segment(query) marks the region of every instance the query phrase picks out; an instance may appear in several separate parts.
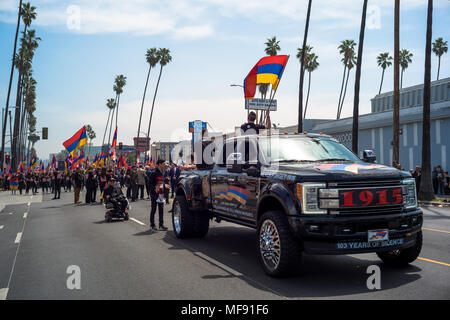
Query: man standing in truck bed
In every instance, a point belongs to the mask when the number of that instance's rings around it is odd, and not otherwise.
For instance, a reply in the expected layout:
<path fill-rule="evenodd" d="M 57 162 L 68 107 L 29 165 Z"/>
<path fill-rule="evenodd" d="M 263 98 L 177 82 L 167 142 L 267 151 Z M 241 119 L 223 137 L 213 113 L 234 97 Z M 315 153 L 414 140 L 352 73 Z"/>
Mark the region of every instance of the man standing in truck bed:
<path fill-rule="evenodd" d="M 271 124 L 270 118 L 268 115 L 267 120 L 267 124 L 266 126 L 259 124 L 255 124 L 256 118 L 256 113 L 252 110 L 248 115 L 248 122 L 243 124 L 241 128 L 244 134 L 247 130 L 253 130 L 252 133 L 254 133 L 259 134 L 259 130 L 268 129 L 269 129 Z"/>

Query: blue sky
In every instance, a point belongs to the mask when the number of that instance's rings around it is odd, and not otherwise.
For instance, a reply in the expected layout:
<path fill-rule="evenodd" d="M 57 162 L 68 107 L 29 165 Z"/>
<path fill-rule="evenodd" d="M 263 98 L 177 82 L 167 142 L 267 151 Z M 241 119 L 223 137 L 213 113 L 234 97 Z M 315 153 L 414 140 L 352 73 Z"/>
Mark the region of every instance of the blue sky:
<path fill-rule="evenodd" d="M 247 73 L 264 53 L 264 41 L 274 35 L 280 40 L 281 54 L 292 55 L 277 93 L 278 111 L 272 114 L 272 121 L 281 125 L 296 124 L 298 100 L 299 64 L 295 57 L 297 48 L 301 46 L 307 1 L 289 0 L 126 0 L 36 0 L 30 2 L 37 7 L 38 18 L 32 25 L 42 39 L 33 62 L 34 76 L 37 80 L 37 128 L 49 126 L 49 140 L 36 143 L 38 156 L 45 159 L 49 153 L 61 150 L 63 141 L 85 124 L 91 124 L 97 133 L 96 146 L 101 143 L 107 116 L 106 99 L 114 97 L 112 89 L 114 77 L 123 73 L 128 80 L 121 99 L 119 118 L 119 141 L 129 145 L 136 134 L 141 100 L 148 68 L 144 56 L 147 49 L 153 47 L 165 47 L 171 50 L 173 61 L 164 68 L 152 122 L 151 137 L 155 142 L 188 138 L 187 122 L 197 119 L 208 121 L 216 131 L 228 131 L 245 121 L 246 115 L 242 89 L 229 86 L 234 83 L 241 84 Z M 308 118 L 330 118 L 335 117 L 343 68 L 337 48 L 341 40 L 352 39 L 358 42 L 362 0 L 314 0 L 308 42 L 319 57 L 320 67 L 313 73 Z M 361 86 L 361 113 L 370 112 L 370 100 L 378 92 L 381 70 L 376 63 L 376 56 L 381 52 L 393 52 L 393 0 L 369 1 L 368 24 L 365 41 Z M 414 53 L 413 62 L 404 74 L 404 86 L 414 85 L 423 82 L 424 49 L 426 26 L 426 0 L 406 0 L 401 2 L 401 47 Z M 0 0 L 0 105 L 5 106 L 18 1 Z M 449 41 L 448 18 L 450 14 L 450 2 L 446 0 L 435 0 L 433 40 L 440 36 Z M 143 116 L 144 132 L 147 127 L 153 93 L 159 70 L 153 68 Z M 343 117 L 352 115 L 354 71 L 350 75 L 349 88 L 343 110 Z M 450 76 L 450 54 L 441 59 L 441 78 Z M 383 91 L 391 91 L 393 84 L 393 73 L 390 67 L 386 72 Z M 432 79 L 436 79 L 437 57 L 432 58 Z M 13 94 L 11 106 L 16 98 Z"/>

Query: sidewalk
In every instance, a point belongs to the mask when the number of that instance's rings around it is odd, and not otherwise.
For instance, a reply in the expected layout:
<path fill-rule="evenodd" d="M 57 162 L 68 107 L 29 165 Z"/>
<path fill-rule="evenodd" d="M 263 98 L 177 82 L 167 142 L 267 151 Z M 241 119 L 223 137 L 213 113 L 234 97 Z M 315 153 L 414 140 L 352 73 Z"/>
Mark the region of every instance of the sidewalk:
<path fill-rule="evenodd" d="M 421 206 L 429 206 L 446 207 L 450 207 L 450 195 L 444 195 L 442 196 L 436 196 L 435 200 L 431 201 L 418 201 L 420 207 Z"/>

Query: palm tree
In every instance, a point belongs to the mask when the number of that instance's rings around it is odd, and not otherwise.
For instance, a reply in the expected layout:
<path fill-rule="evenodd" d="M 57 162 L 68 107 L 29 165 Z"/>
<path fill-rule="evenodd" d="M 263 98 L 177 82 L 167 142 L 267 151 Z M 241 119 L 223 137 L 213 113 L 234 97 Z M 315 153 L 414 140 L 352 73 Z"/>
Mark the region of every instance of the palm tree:
<path fill-rule="evenodd" d="M 432 50 L 438 57 L 438 65 L 437 80 L 439 80 L 440 67 L 441 57 L 443 54 L 448 52 L 448 50 L 447 41 L 443 41 L 443 39 L 441 36 L 434 41 L 432 45 Z"/>
<path fill-rule="evenodd" d="M 350 70 L 356 64 L 355 57 L 355 48 L 356 44 L 354 40 L 343 40 L 338 47 L 339 53 L 343 55 L 342 61 L 344 65 L 344 70 L 341 87 L 339 99 L 338 104 L 337 119 L 340 119 L 341 109 L 344 99 L 343 90 L 344 92 L 344 86 L 348 81 Z M 347 81 L 345 80 L 347 77 Z"/>
<path fill-rule="evenodd" d="M 32 21 L 36 19 L 37 15 L 35 11 L 36 9 L 37 8 L 33 6 L 28 2 L 29 3 L 24 3 L 22 6 L 22 19 L 24 23 L 25 26 L 24 30 L 25 34 L 28 26 L 29 27 L 30 26 Z"/>
<path fill-rule="evenodd" d="M 146 60 L 149 65 L 149 68 L 145 86 L 143 96 L 140 113 L 138 128 L 137 137 L 139 141 L 141 124 L 143 109 L 146 94 L 150 73 L 152 68 L 156 66 L 156 65 L 159 61 L 160 56 L 156 53 L 158 52 L 157 48 L 152 48 L 147 50 L 146 55 Z"/>
<path fill-rule="evenodd" d="M 427 25 L 426 39 L 425 60 L 424 90 L 423 99 L 423 124 L 422 147 L 422 175 L 419 193 L 417 197 L 421 200 L 434 200 L 434 194 L 432 190 L 431 175 L 431 151 L 430 147 L 431 143 L 430 134 L 430 106 L 431 72 L 431 56 L 432 34 L 432 24 L 433 2 L 432 0 L 428 0 Z"/>
<path fill-rule="evenodd" d="M 309 98 L 311 81 L 311 73 L 318 68 L 319 64 L 318 60 L 317 62 L 318 57 L 315 53 L 311 52 L 313 48 L 313 47 L 307 45 L 306 48 L 304 57 L 305 61 L 304 67 L 306 71 L 308 71 L 309 78 L 308 81 L 308 85 L 307 96 L 305 106 L 304 116 L 302 117 L 306 118 L 306 115 Z M 297 56 L 296 57 L 300 60 L 302 56 L 302 48 L 298 48 Z"/>
<path fill-rule="evenodd" d="M 276 40 L 276 36 L 275 36 L 271 38 L 268 38 L 264 45 L 266 45 L 265 52 L 268 56 L 275 56 L 281 49 L 279 45 L 279 41 Z M 270 84 L 266 84 L 264 83 L 259 85 L 259 91 L 261 94 L 261 98 L 264 99 L 266 98 L 266 95 Z"/>
<path fill-rule="evenodd" d="M 339 108 L 339 112 L 338 119 L 340 118 L 343 106 L 344 101 L 346 94 L 350 71 L 355 66 L 356 62 L 356 58 L 353 51 L 353 54 L 349 59 L 347 62 L 347 75 L 345 83 L 344 91 L 342 97 L 341 104 Z"/>
<path fill-rule="evenodd" d="M 401 72 L 400 89 L 402 89 L 403 78 L 403 74 L 405 70 L 412 61 L 413 54 L 408 51 L 409 50 L 403 49 L 402 49 L 399 54 L 399 61 L 401 68 Z"/>
<path fill-rule="evenodd" d="M 384 52 L 386 53 L 380 53 L 378 57 L 377 58 L 377 63 L 382 69 L 383 70 L 382 73 L 381 81 L 379 90 L 379 94 L 381 94 L 382 86 L 384 78 L 385 70 L 388 67 L 392 65 L 392 60 L 393 60 L 392 56 L 389 55 L 389 52 Z"/>
<path fill-rule="evenodd" d="M 3 173 L 4 166 L 4 153 L 5 143 L 6 131 L 9 107 L 9 102 L 12 84 L 13 76 L 15 65 L 15 60 L 17 43 L 18 35 L 19 33 L 22 3 L 22 0 L 19 0 L 19 7 L 18 14 L 16 31 L 15 36 L 13 52 L 11 61 L 12 65 L 11 67 L 9 83 L 7 96 L 6 103 L 5 113 L 3 121 L 2 136 L 1 148 L 0 153 L 0 168 Z"/>
<path fill-rule="evenodd" d="M 356 154 L 358 154 L 359 146 L 358 147 L 359 133 L 359 101 L 360 87 L 361 71 L 363 52 L 366 18 L 368 0 L 364 0 L 362 14 L 360 32 L 358 49 L 358 53 L 356 65 L 355 85 L 354 98 L 353 118 L 352 129 L 352 151 Z"/>
<path fill-rule="evenodd" d="M 106 105 L 109 110 L 108 117 L 106 124 L 103 138 L 102 142 L 102 146 L 104 145 L 105 141 L 106 134 L 108 127 L 109 121 L 111 114 L 112 110 L 115 109 L 115 100 L 114 98 L 110 98 L 109 100 L 108 98 Z"/>
<path fill-rule="evenodd" d="M 89 160 L 90 152 L 90 147 L 92 144 L 92 140 L 96 138 L 96 134 L 91 125 L 87 125 L 86 128 L 86 130 L 87 136 L 89 140 L 88 147 L 87 157 Z"/>
<path fill-rule="evenodd" d="M 308 3 L 307 14 L 306 18 L 304 35 L 303 40 L 302 51 L 302 55 L 300 59 L 300 72 L 299 91 L 299 95 L 298 118 L 298 132 L 303 132 L 303 89 L 304 75 L 305 67 L 304 69 L 305 61 L 305 55 L 306 51 L 307 37 L 309 28 L 309 24 L 312 2 L 312 0 L 309 0 Z"/>
<path fill-rule="evenodd" d="M 19 131 L 20 130 L 20 126 L 22 99 L 21 99 L 23 91 L 23 77 L 31 70 L 31 66 L 32 60 L 34 56 L 34 51 L 38 46 L 38 41 L 41 39 L 35 35 L 35 30 L 27 30 L 27 32 L 22 32 L 23 34 L 21 41 L 21 48 L 19 49 L 19 53 L 15 56 L 16 61 L 15 63 L 19 73 L 17 88 L 16 101 L 16 106 L 18 106 L 15 111 L 14 128 L 11 147 L 12 159 L 12 166 L 15 171 L 16 168 L 20 145 L 17 143 L 21 134 Z"/>
<path fill-rule="evenodd" d="M 346 74 L 349 62 L 352 58 L 353 60 L 355 55 L 354 50 L 356 43 L 352 40 L 343 40 L 339 46 L 338 45 L 339 54 L 343 54 L 343 58 L 340 60 L 343 62 L 344 66 L 344 71 L 341 86 L 340 94 L 338 104 L 337 120 L 340 116 L 340 108 L 342 100 L 343 91 L 345 82 Z"/>
<path fill-rule="evenodd" d="M 160 67 L 160 71 L 153 99 L 150 118 L 147 133 L 147 137 L 151 136 L 150 135 L 150 131 L 152 118 L 154 107 L 156 97 L 162 73 L 163 67 L 165 66 L 172 61 L 172 58 L 170 54 L 170 50 L 166 48 L 160 48 L 157 52 L 157 56 L 159 61 Z"/>
<path fill-rule="evenodd" d="M 126 84 L 126 79 L 127 79 L 124 75 L 120 75 L 115 78 L 115 83 L 117 87 L 117 91 L 116 92 L 118 95 L 116 110 L 116 126 L 117 128 L 118 120 L 118 112 L 120 100 L 120 96 L 123 92 L 123 89 Z"/>

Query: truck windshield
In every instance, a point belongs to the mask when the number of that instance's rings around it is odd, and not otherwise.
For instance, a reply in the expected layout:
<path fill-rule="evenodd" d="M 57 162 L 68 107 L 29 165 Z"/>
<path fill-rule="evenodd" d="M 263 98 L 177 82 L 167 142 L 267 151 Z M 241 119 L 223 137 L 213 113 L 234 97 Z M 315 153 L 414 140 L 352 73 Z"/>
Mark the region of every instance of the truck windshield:
<path fill-rule="evenodd" d="M 264 155 L 267 162 L 308 162 L 331 161 L 359 161 L 358 157 L 343 145 L 338 142 L 331 139 L 323 138 L 304 137 L 298 138 L 281 138 L 271 137 L 259 139 L 260 150 Z"/>

